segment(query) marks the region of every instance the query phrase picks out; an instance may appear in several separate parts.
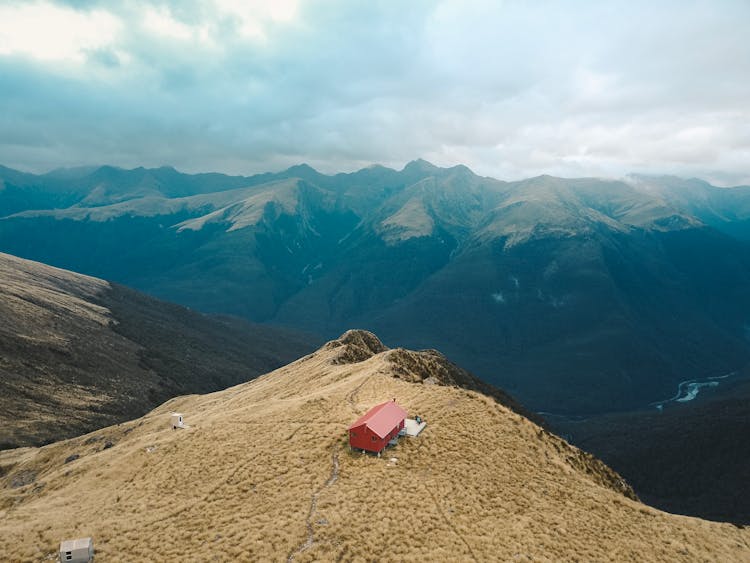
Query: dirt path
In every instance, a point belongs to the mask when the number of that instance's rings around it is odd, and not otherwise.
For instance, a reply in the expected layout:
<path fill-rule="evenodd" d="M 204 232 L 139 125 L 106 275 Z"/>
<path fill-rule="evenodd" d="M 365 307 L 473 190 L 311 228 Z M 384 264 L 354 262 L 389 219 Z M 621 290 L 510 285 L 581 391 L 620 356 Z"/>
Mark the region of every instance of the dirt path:
<path fill-rule="evenodd" d="M 368 376 L 360 383 L 349 393 L 347 394 L 346 398 L 349 404 L 353 411 L 357 414 L 361 414 L 361 409 L 358 409 L 356 405 L 356 401 L 358 393 L 363 386 L 368 383 L 372 376 Z"/>
<path fill-rule="evenodd" d="M 325 483 L 312 494 L 311 499 L 310 508 L 306 520 L 307 537 L 303 543 L 290 553 L 287 559 L 287 563 L 291 563 L 297 555 L 310 548 L 314 542 L 313 517 L 317 509 L 317 501 L 319 496 L 324 490 L 332 485 L 337 481 L 339 474 L 339 465 L 338 448 L 334 447 L 332 455 L 332 464 L 330 476 Z"/>

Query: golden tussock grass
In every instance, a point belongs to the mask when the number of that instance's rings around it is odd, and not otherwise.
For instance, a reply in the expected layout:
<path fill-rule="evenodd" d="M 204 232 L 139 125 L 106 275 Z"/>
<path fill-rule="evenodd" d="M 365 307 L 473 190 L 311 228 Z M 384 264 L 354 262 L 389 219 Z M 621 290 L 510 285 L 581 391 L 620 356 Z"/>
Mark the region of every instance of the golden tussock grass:
<path fill-rule="evenodd" d="M 93 535 L 99 561 L 312 561 L 316 560 L 481 561 L 750 561 L 750 532 L 728 525 L 659 512 L 602 485 L 601 468 L 571 446 L 490 398 L 473 391 L 394 379 L 394 363 L 383 353 L 367 355 L 343 346 L 331 346 L 252 382 L 214 394 L 176 398 L 138 420 L 38 449 L 30 448 L 0 452 L 0 551 L 19 561 L 45 560 L 62 539 Z M 403 438 L 380 458 L 347 449 L 346 426 L 371 406 L 394 397 L 412 414 L 422 415 L 429 423 L 419 438 Z M 188 429 L 175 431 L 169 426 L 169 411 L 185 412 Z M 27 484 L 19 485 L 19 475 L 34 476 Z M 103 450 L 100 435 L 115 445 Z M 65 463 L 73 453 L 81 457 Z"/>

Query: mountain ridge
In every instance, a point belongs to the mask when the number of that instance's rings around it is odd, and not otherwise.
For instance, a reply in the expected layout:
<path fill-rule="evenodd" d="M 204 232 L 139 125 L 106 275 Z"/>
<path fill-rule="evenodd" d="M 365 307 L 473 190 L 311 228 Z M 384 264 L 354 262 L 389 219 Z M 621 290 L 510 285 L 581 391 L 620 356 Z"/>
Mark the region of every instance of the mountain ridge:
<path fill-rule="evenodd" d="M 132 179 L 106 193 L 134 196 L 115 203 L 81 204 L 92 183 L 70 181 L 63 194 L 77 193 L 78 201 L 59 210 L 60 190 L 40 188 L 24 201 L 25 188 L 8 185 L 0 195 L 0 250 L 116 281 L 202 311 L 239 315 L 254 321 L 277 323 L 330 338 L 351 326 L 361 326 L 411 348 L 441 348 L 484 379 L 508 389 L 532 409 L 577 414 L 637 408 L 656 400 L 685 378 L 735 371 L 750 362 L 750 263 L 743 206 L 750 196 L 746 188 L 714 188 L 733 197 L 716 197 L 699 209 L 700 201 L 672 198 L 673 186 L 597 179 L 561 179 L 545 175 L 513 183 L 478 176 L 465 167 L 442 168 L 416 160 L 399 171 L 377 166 L 329 176 L 302 165 L 274 174 L 235 178 L 220 191 L 222 177 L 209 177 L 202 194 L 171 198 L 166 194 L 199 189 L 203 177 L 178 177 L 157 196 L 127 191 L 145 178 L 173 178 L 175 171 L 119 171 Z M 46 211 L 17 211 L 23 201 L 29 204 L 47 201 Z"/>
<path fill-rule="evenodd" d="M 133 558 L 181 559 L 185 557 L 308 561 L 328 558 L 421 560 L 462 559 L 624 559 L 648 557 L 655 561 L 719 559 L 727 562 L 746 559 L 750 545 L 747 529 L 663 513 L 637 501 L 614 471 L 491 398 L 474 391 L 437 384 L 411 382 L 395 376 L 400 369 L 410 373 L 410 363 L 394 357 L 369 333 L 355 331 L 288 365 L 245 384 L 207 395 L 174 398 L 138 420 L 44 447 L 0 452 L 0 549 L 18 559 L 44 559 L 63 537 L 93 536 L 98 556 L 111 557 L 127 552 Z M 403 438 L 381 458 L 347 449 L 346 426 L 376 403 L 394 398 L 411 414 L 420 414 L 428 423 L 418 438 Z M 188 428 L 174 431 L 169 422 L 171 412 L 182 412 Z M 75 499 L 76 509 L 72 515 L 61 509 Z"/>

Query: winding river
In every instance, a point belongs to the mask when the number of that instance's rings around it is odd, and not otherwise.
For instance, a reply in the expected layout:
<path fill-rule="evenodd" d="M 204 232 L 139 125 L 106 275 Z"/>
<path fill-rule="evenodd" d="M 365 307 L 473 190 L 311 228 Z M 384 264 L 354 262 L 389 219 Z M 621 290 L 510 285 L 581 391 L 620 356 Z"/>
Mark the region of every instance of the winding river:
<path fill-rule="evenodd" d="M 649 404 L 649 406 L 654 406 L 659 410 L 663 409 L 664 405 L 675 402 L 682 403 L 688 402 L 696 398 L 702 388 L 718 387 L 721 381 L 738 373 L 734 371 L 721 376 L 716 376 L 700 379 L 694 379 L 682 381 L 678 384 L 677 393 L 671 398 L 661 401 L 657 401 Z"/>
<path fill-rule="evenodd" d="M 676 394 L 668 399 L 654 402 L 648 404 L 649 407 L 654 407 L 660 411 L 668 404 L 673 403 L 686 403 L 695 399 L 702 388 L 714 388 L 719 386 L 721 381 L 738 374 L 737 370 L 724 375 L 686 380 L 678 383 Z M 539 410 L 536 414 L 548 419 L 556 419 L 568 422 L 583 422 L 593 417 L 590 415 L 568 415 L 558 414 Z"/>

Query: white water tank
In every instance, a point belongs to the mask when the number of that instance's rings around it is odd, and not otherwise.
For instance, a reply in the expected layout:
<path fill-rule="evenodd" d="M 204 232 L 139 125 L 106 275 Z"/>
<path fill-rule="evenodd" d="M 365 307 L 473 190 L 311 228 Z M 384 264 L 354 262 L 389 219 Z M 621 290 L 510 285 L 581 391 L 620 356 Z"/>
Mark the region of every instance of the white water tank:
<path fill-rule="evenodd" d="M 173 429 L 181 428 L 185 427 L 183 419 L 183 415 L 180 413 L 172 413 L 171 418 L 171 424 Z"/>
<path fill-rule="evenodd" d="M 71 540 L 61 541 L 59 553 L 59 561 L 62 563 L 86 563 L 93 562 L 94 554 L 93 541 L 91 537 L 81 538 Z"/>

